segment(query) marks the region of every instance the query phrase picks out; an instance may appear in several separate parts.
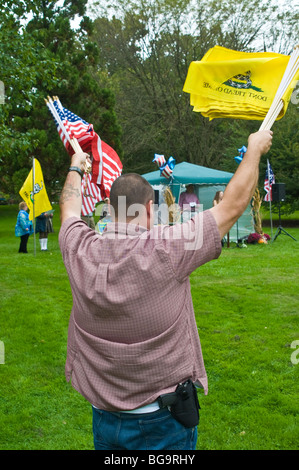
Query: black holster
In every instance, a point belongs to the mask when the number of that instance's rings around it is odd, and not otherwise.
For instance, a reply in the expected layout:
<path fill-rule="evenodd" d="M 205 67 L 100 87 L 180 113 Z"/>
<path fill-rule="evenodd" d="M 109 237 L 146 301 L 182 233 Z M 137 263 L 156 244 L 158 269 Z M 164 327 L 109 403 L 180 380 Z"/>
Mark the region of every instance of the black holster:
<path fill-rule="evenodd" d="M 178 385 L 175 392 L 167 394 L 161 395 L 158 399 L 159 404 L 162 408 L 168 406 L 173 417 L 185 427 L 190 428 L 198 425 L 199 421 L 199 411 L 200 407 L 195 386 L 191 380 L 187 380 L 187 381 Z"/>

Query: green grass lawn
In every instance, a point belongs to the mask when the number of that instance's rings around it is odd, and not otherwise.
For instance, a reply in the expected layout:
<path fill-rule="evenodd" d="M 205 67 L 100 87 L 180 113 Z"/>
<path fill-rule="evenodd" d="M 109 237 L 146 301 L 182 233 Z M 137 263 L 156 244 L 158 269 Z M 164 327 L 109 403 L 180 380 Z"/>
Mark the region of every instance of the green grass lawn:
<path fill-rule="evenodd" d="M 201 414 L 197 449 L 214 449 L 298 449 L 299 436 L 298 417 L 298 383 L 299 365 L 290 357 L 296 350 L 291 348 L 292 341 L 299 340 L 298 312 L 299 308 L 298 270 L 299 244 L 282 233 L 275 242 L 267 245 L 252 245 L 245 248 L 225 247 L 220 258 L 198 269 L 191 277 L 192 296 L 209 382 L 209 395 L 200 394 Z M 13 234 L 18 210 L 15 206 L 0 206 L 0 249 L 1 255 L 0 340 L 5 349 L 4 364 L 0 364 L 0 449 L 75 450 L 93 449 L 90 405 L 65 381 L 64 372 L 68 321 L 72 303 L 71 290 L 58 246 L 59 208 L 55 205 L 54 225 L 55 233 L 49 235 L 48 252 L 41 252 L 37 237 L 35 257 L 32 235 L 28 242 L 29 255 L 17 254 L 19 241 Z M 291 228 L 287 231 L 299 241 L 299 229 Z"/>
<path fill-rule="evenodd" d="M 270 208 L 269 203 L 264 203 L 260 210 L 260 214 L 262 221 L 262 225 L 265 225 L 264 230 L 267 234 L 269 230 L 268 226 L 271 226 L 271 217 L 272 219 L 272 225 L 276 228 L 279 224 L 279 214 L 277 208 L 273 208 L 270 214 Z M 288 226 L 292 226 L 299 227 L 299 212 L 298 210 L 290 214 L 281 213 L 281 224 L 283 227 Z M 274 232 L 273 236 L 276 233 Z"/>

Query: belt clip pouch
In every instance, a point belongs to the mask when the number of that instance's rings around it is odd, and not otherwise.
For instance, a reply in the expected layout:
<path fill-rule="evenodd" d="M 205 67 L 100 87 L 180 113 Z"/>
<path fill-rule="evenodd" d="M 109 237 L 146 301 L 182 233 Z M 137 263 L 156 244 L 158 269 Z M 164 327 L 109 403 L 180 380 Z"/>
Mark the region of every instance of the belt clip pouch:
<path fill-rule="evenodd" d="M 176 389 L 177 399 L 174 405 L 170 406 L 170 411 L 173 417 L 185 427 L 187 428 L 191 428 L 198 425 L 199 421 L 199 410 L 200 408 L 197 395 L 196 389 L 192 381 L 190 379 L 184 383 L 178 385 Z"/>

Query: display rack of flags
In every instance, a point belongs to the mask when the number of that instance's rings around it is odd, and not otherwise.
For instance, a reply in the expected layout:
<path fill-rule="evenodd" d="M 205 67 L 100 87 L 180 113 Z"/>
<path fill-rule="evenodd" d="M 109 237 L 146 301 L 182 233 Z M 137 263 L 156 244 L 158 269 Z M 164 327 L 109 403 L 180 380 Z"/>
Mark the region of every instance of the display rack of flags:
<path fill-rule="evenodd" d="M 76 152 L 85 152 L 91 155 L 92 162 L 91 166 L 85 165 L 85 173 L 91 173 L 90 179 L 85 180 L 85 184 L 94 184 L 99 188 L 100 194 L 97 200 L 103 200 L 109 197 L 111 188 L 113 181 L 121 175 L 123 166 L 118 155 L 113 148 L 100 139 L 99 135 L 95 132 L 92 125 L 67 109 L 63 107 L 58 97 L 48 97 L 45 101 L 51 113 L 57 128 L 60 137 L 69 155 L 71 155 Z"/>

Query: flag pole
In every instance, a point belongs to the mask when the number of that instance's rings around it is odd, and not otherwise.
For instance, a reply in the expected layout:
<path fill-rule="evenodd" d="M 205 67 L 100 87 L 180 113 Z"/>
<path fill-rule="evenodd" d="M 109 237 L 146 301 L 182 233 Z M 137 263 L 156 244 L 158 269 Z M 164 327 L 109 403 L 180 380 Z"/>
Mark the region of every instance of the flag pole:
<path fill-rule="evenodd" d="M 273 237 L 273 233 L 272 216 L 272 210 L 271 206 L 272 198 L 272 184 L 270 187 L 270 168 L 269 161 L 267 158 L 267 169 L 268 173 L 269 189 L 269 194 L 270 210 L 270 214 L 271 232 L 271 240 Z"/>
<path fill-rule="evenodd" d="M 285 71 L 280 84 L 277 90 L 273 100 L 265 118 L 261 125 L 259 130 L 270 130 L 276 119 L 283 108 L 284 104 L 283 96 L 291 84 L 293 80 L 299 69 L 299 45 L 296 45 L 291 55 Z"/>
<path fill-rule="evenodd" d="M 32 188 L 33 186 L 32 194 L 33 212 L 33 221 L 34 239 L 34 256 L 36 256 L 36 242 L 35 223 L 35 200 L 34 196 L 35 190 L 34 184 L 35 186 L 35 159 L 33 156 L 33 164 L 32 173 L 33 177 Z"/>
<path fill-rule="evenodd" d="M 58 123 L 63 134 L 66 139 L 70 144 L 75 152 L 82 152 L 81 146 L 80 145 L 77 139 L 72 136 L 69 135 L 68 130 L 64 125 L 57 112 L 50 96 L 49 95 L 45 101 L 45 102 L 48 107 L 54 118 Z M 91 171 L 91 165 L 86 161 L 84 168 L 86 173 L 90 173 Z M 63 109 L 58 97 L 56 96 L 52 99 L 57 102 L 58 106 L 62 109 Z"/>

